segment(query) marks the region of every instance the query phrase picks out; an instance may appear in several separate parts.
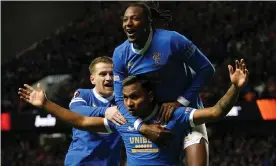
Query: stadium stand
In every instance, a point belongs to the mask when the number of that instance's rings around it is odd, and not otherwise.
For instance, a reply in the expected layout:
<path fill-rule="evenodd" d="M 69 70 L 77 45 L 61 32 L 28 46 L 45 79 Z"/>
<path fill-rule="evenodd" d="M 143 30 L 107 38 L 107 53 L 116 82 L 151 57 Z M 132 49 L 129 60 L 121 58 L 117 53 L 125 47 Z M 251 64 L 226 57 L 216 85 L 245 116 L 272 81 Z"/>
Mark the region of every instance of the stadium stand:
<path fill-rule="evenodd" d="M 213 2 L 181 2 L 159 3 L 163 9 L 171 10 L 173 19 L 168 28 L 183 34 L 193 41 L 205 54 L 216 67 L 216 74 L 212 81 L 203 89 L 201 95 L 205 106 L 213 105 L 225 92 L 229 85 L 227 65 L 235 59 L 245 58 L 251 75 L 249 83 L 240 96 L 239 102 L 248 102 L 263 98 L 276 98 L 276 39 L 275 2 Z M 37 42 L 24 50 L 13 60 L 1 66 L 2 87 L 1 104 L 1 112 L 34 112 L 34 108 L 19 101 L 17 90 L 25 83 L 31 84 L 49 75 L 68 74 L 72 76 L 71 80 L 59 89 L 58 95 L 52 99 L 66 108 L 77 87 L 90 88 L 88 66 L 92 59 L 99 56 L 111 56 L 115 47 L 126 39 L 122 30 L 120 17 L 128 2 L 102 2 L 101 13 L 93 13 L 93 4 L 87 15 L 82 18 L 75 20 L 59 28 L 48 37 Z M 271 166 L 276 165 L 276 151 L 275 132 L 268 132 L 262 135 L 246 133 L 236 133 L 230 134 L 219 132 L 210 134 L 210 165 L 234 166 L 238 165 L 245 166 L 256 166 L 260 165 Z M 68 146 L 70 137 L 58 145 L 40 145 L 38 135 L 31 132 L 26 134 L 5 133 L 2 137 L 2 149 L 1 156 L 3 166 L 10 165 L 63 165 L 64 156 Z M 12 137 L 17 139 L 8 139 Z"/>

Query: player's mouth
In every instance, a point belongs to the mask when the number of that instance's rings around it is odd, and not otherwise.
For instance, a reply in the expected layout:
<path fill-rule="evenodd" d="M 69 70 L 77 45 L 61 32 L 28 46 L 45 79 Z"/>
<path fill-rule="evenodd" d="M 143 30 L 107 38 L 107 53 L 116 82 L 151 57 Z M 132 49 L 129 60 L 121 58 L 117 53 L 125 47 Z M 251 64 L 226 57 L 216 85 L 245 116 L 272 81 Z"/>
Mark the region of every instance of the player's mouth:
<path fill-rule="evenodd" d="M 135 110 L 133 109 L 129 109 L 129 113 L 133 115 L 135 112 Z"/>
<path fill-rule="evenodd" d="M 109 88 L 113 88 L 113 83 L 106 83 L 108 84 L 104 84 L 104 86 Z"/>
<path fill-rule="evenodd" d="M 127 28 L 126 33 L 129 38 L 135 38 L 136 34 L 136 31 L 134 30 L 128 29 Z"/>

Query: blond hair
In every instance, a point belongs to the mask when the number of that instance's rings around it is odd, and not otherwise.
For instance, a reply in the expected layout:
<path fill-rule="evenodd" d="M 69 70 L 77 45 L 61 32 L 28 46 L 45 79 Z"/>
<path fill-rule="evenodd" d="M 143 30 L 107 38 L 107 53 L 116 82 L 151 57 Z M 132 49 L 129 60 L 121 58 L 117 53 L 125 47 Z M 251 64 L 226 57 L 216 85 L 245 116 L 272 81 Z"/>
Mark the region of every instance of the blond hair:
<path fill-rule="evenodd" d="M 111 58 L 107 56 L 103 56 L 95 58 L 90 64 L 89 67 L 90 74 L 93 74 L 95 72 L 95 68 L 96 64 L 100 63 L 113 64 L 113 62 Z"/>

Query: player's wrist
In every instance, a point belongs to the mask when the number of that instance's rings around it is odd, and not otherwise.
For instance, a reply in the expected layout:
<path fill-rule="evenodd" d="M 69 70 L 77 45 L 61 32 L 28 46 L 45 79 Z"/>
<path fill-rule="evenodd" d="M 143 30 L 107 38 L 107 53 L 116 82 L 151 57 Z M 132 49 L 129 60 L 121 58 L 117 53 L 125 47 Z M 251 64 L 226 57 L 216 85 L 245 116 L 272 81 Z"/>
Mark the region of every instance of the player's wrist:
<path fill-rule="evenodd" d="M 110 107 L 105 107 L 107 108 L 104 108 L 100 115 L 102 114 L 103 117 L 108 118 L 108 113 L 109 113 L 108 108 Z M 109 120 L 110 119 L 108 119 L 108 120 Z"/>
<path fill-rule="evenodd" d="M 140 133 L 145 134 L 147 130 L 147 125 L 143 124 L 142 124 L 139 130 Z"/>
<path fill-rule="evenodd" d="M 242 88 L 237 86 L 238 85 L 236 85 L 232 83 L 230 89 L 235 92 L 240 92 Z"/>
<path fill-rule="evenodd" d="M 50 105 L 51 101 L 46 98 L 45 99 L 42 103 L 42 104 L 41 108 L 48 109 L 46 108 Z"/>
<path fill-rule="evenodd" d="M 41 108 L 46 108 L 46 106 L 52 101 L 48 100 L 48 99 L 45 92 L 43 92 L 44 96 L 44 99 L 42 100 L 42 104 Z"/>

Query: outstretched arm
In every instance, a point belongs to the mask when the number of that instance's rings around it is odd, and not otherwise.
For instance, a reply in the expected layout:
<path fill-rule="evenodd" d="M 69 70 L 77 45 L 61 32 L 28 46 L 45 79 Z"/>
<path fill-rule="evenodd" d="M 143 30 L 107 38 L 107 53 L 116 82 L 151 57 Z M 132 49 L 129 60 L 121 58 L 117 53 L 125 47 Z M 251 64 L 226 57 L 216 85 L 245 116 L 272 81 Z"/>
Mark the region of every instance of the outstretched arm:
<path fill-rule="evenodd" d="M 93 104 L 92 106 L 88 105 L 90 99 L 89 99 L 87 91 L 82 89 L 79 89 L 75 91 L 74 96 L 71 101 L 69 105 L 69 109 L 74 112 L 78 113 L 85 116 L 94 117 L 104 117 L 112 122 L 117 125 L 121 124 L 125 124 L 126 122 L 125 118 L 120 114 L 116 106 L 112 106 L 112 108 L 110 105 L 105 107 L 97 107 L 97 106 Z"/>
<path fill-rule="evenodd" d="M 230 78 L 232 84 L 231 86 L 225 95 L 217 102 L 215 106 L 208 108 L 200 109 L 195 111 L 193 115 L 193 119 L 194 125 L 199 125 L 205 123 L 212 122 L 216 121 L 225 117 L 234 105 L 238 99 L 239 93 L 242 89 L 247 83 L 248 81 L 249 73 L 246 67 L 246 65 L 243 59 L 239 60 L 241 61 L 236 60 L 236 69 L 234 70 L 232 66 L 228 64 L 228 67 Z"/>
<path fill-rule="evenodd" d="M 52 102 L 47 99 L 44 91 L 37 83 L 37 90 L 24 83 L 24 88 L 19 88 L 19 92 L 20 98 L 36 107 L 43 108 L 58 118 L 81 130 L 85 130 L 93 132 L 112 132 L 111 129 L 116 128 L 111 126 L 104 118 L 96 117 L 89 117 L 73 112 L 58 105 Z M 154 142 L 159 145 L 163 145 L 164 142 L 170 137 L 172 133 L 163 129 L 158 125 L 149 125 L 143 124 L 140 130 L 141 133 Z M 84 109 L 90 109 L 92 108 L 86 107 L 81 108 Z"/>
<path fill-rule="evenodd" d="M 20 96 L 20 98 L 36 107 L 43 108 L 63 121 L 70 124 L 71 125 L 76 128 L 83 130 L 87 130 L 93 132 L 106 132 L 106 130 L 104 124 L 104 118 L 96 117 L 87 117 L 71 111 L 60 106 L 52 102 L 47 99 L 44 90 L 41 88 L 39 82 L 37 85 L 37 90 L 26 84 L 24 84 L 24 88 L 19 88 L 19 92 L 18 93 Z"/>

